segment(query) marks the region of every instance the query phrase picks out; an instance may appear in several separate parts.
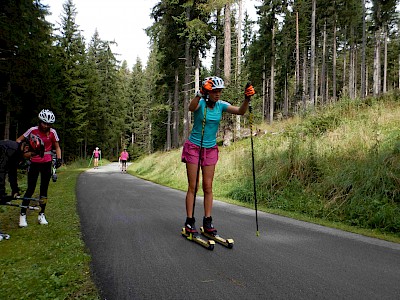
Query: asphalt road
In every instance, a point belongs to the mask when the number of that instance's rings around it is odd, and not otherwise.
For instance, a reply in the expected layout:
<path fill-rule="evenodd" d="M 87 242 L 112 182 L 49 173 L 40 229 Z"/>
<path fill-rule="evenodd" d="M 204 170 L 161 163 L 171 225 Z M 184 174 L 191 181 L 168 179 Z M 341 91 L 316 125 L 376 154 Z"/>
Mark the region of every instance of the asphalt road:
<path fill-rule="evenodd" d="M 232 250 L 217 244 L 212 252 L 182 237 L 180 233 L 185 219 L 184 193 L 151 183 L 120 172 L 115 164 L 89 170 L 79 177 L 77 188 L 78 210 L 81 221 L 83 238 L 92 256 L 92 268 L 94 279 L 101 292 L 102 299 L 343 299 L 400 299 L 400 244 L 391 243 L 299 221 L 264 213 L 258 214 L 260 235 L 256 237 L 255 212 L 251 210 L 215 201 L 213 215 L 215 226 L 224 237 L 234 238 L 235 243 Z M 196 216 L 200 227 L 203 212 L 202 200 L 199 196 L 196 203 Z"/>

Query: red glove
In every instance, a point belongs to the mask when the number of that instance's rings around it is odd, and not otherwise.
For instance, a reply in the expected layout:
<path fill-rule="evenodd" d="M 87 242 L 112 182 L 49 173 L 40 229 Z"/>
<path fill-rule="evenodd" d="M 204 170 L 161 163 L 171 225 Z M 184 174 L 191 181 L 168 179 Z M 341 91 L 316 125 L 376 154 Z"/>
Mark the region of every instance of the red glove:
<path fill-rule="evenodd" d="M 245 92 L 246 93 L 244 93 L 246 97 L 250 97 L 254 95 L 255 93 L 254 87 L 251 85 L 247 86 L 246 85 Z"/>

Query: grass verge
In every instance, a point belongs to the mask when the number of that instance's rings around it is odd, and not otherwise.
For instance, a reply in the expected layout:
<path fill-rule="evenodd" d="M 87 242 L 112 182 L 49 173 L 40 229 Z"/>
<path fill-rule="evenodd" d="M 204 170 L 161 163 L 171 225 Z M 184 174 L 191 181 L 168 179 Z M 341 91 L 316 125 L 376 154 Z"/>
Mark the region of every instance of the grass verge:
<path fill-rule="evenodd" d="M 46 208 L 46 215 L 49 225 L 45 226 L 37 224 L 37 211 L 28 212 L 28 228 L 18 228 L 19 214 L 19 208 L 5 206 L 0 206 L 0 220 L 1 230 L 11 235 L 9 240 L 0 242 L 0 298 L 9 300 L 14 299 L 100 299 L 98 292 L 90 276 L 90 256 L 87 252 L 81 236 L 80 223 L 77 213 L 75 190 L 77 178 L 84 169 L 83 164 L 76 163 L 70 166 L 60 168 L 58 174 L 58 182 L 49 184 L 49 201 Z"/>

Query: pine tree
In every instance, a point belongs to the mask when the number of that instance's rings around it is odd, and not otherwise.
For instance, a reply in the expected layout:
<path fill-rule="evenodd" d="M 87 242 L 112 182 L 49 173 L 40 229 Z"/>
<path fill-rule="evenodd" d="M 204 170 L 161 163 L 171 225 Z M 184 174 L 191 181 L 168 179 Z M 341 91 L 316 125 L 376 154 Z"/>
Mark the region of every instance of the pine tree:
<path fill-rule="evenodd" d="M 0 107 L 0 119 L 1 137 L 14 139 L 18 128 L 22 130 L 31 125 L 33 120 L 37 121 L 37 114 L 44 106 L 48 107 L 51 103 L 53 89 L 51 85 L 52 69 L 51 42 L 51 25 L 45 21 L 45 17 L 48 13 L 47 8 L 38 1 L 21 0 L 23 1 L 3 0 L 0 4 Z"/>
<path fill-rule="evenodd" d="M 60 32 L 57 38 L 57 44 L 59 60 L 62 66 L 60 88 L 63 92 L 61 99 L 57 104 L 56 115 L 58 115 L 62 121 L 62 126 L 59 133 L 61 141 L 61 146 L 63 150 L 64 159 L 68 160 L 73 159 L 81 155 L 82 151 L 81 146 L 85 136 L 84 132 L 89 123 L 87 116 L 87 78 L 85 44 L 82 36 L 75 21 L 77 12 L 72 0 L 69 0 L 62 5 L 64 10 L 62 15 Z"/>

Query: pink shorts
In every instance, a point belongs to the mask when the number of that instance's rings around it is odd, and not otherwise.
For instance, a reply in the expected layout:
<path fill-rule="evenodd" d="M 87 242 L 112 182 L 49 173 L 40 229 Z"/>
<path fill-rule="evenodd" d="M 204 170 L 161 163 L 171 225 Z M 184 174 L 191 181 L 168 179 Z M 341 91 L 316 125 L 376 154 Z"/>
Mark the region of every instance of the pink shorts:
<path fill-rule="evenodd" d="M 188 140 L 184 143 L 181 160 L 183 163 L 198 164 L 199 158 L 200 147 L 196 145 Z M 218 147 L 216 144 L 214 147 L 210 148 L 203 148 L 202 151 L 201 166 L 203 166 L 216 165 L 218 158 L 219 152 Z"/>

